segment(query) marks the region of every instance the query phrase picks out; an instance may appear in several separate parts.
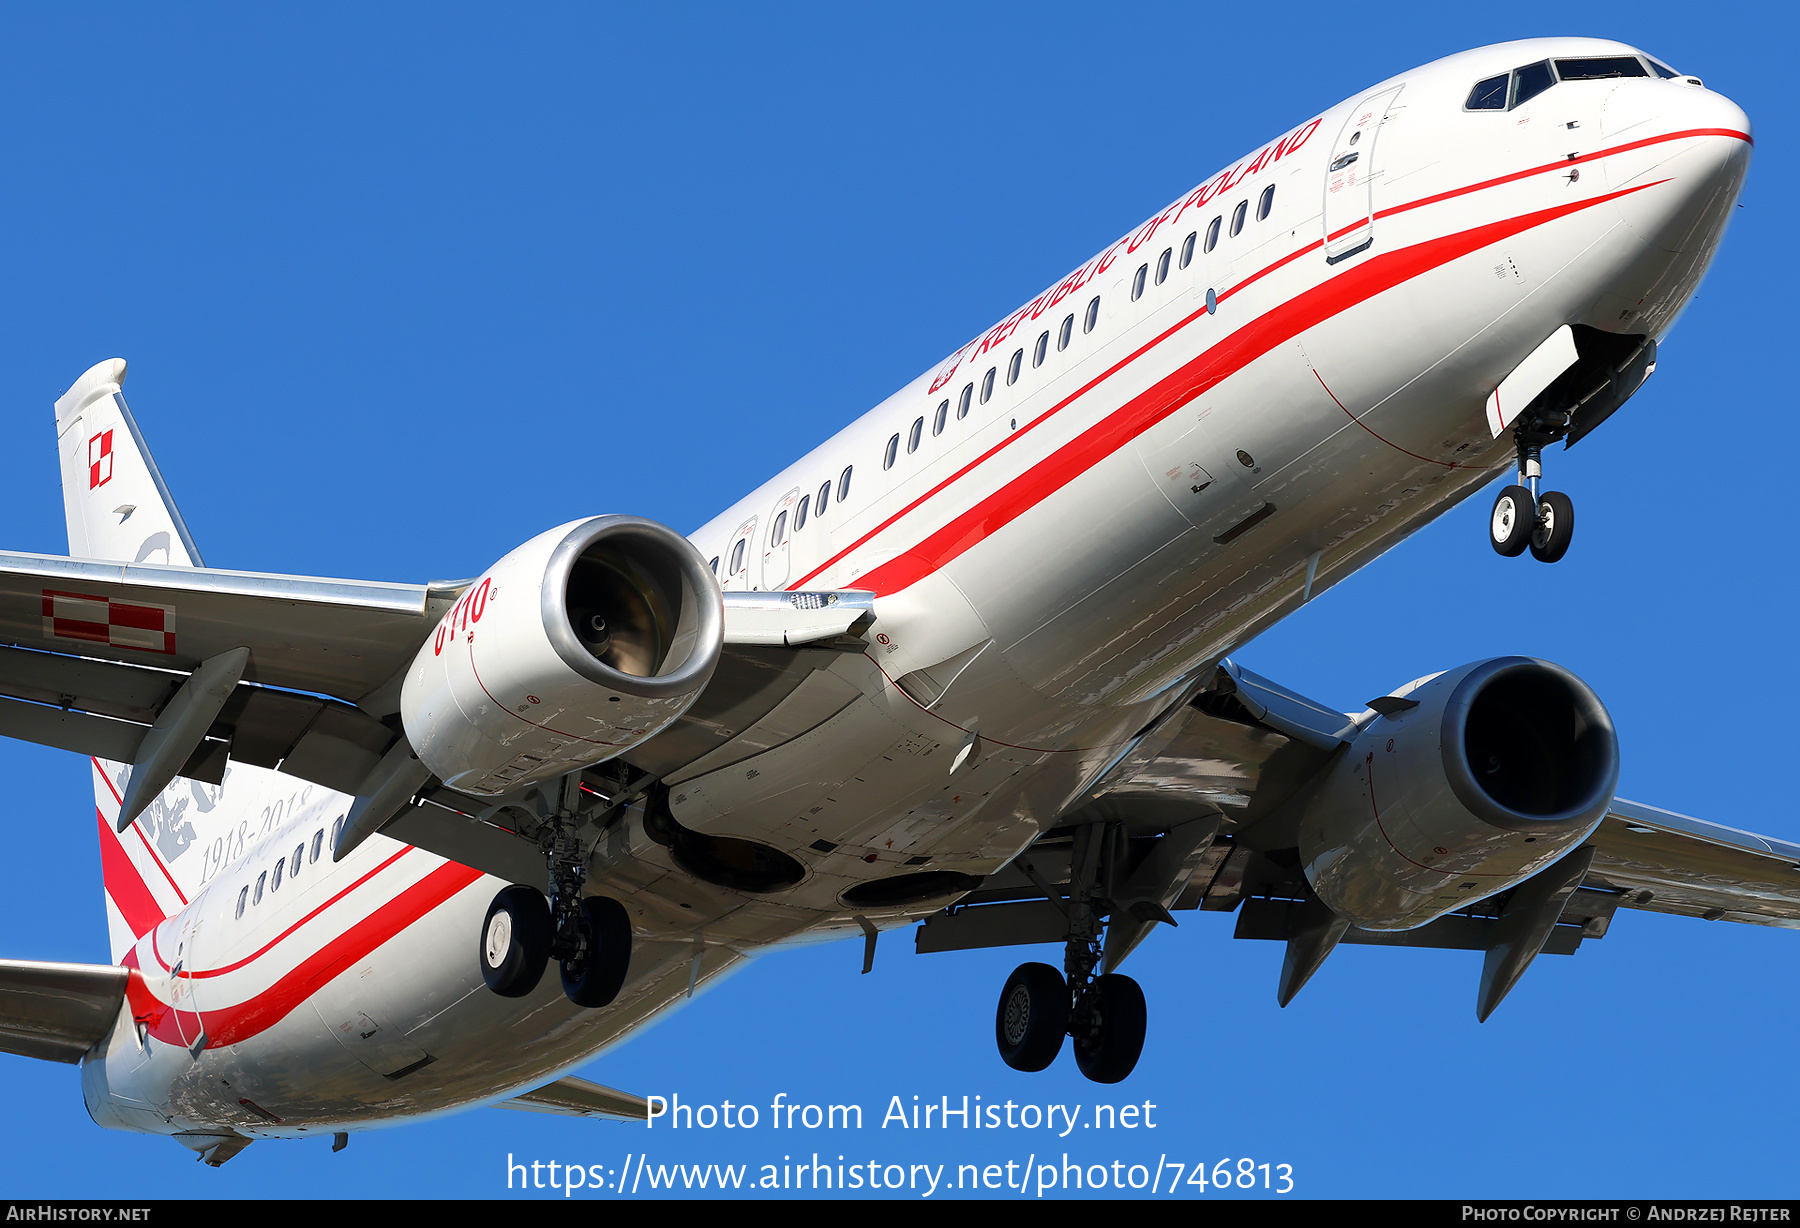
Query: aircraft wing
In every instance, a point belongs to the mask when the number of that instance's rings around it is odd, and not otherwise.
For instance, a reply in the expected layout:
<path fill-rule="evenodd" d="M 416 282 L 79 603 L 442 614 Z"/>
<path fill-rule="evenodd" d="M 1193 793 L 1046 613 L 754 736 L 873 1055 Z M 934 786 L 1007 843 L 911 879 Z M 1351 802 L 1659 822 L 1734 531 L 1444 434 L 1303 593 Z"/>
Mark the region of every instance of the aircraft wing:
<path fill-rule="evenodd" d="M 215 688 L 216 707 L 175 774 L 217 784 L 229 759 L 279 771 L 348 794 L 360 794 L 399 737 L 400 688 L 408 664 L 469 582 L 412 585 L 0 553 L 0 734 L 118 762 L 140 764 L 151 752 L 149 738 L 172 718 L 189 680 L 202 681 L 212 663 L 248 651 Z M 693 714 L 656 741 L 659 760 L 694 760 L 726 739 L 711 717 L 727 713 L 737 730 L 747 709 L 773 709 L 812 671 L 795 663 L 861 643 L 852 632 L 870 619 L 871 593 L 726 593 L 725 641 L 719 669 Z M 438 812 L 406 815 L 404 839 L 514 881 L 525 866 L 542 867 L 536 848 L 496 829 Z M 431 785 L 426 792 L 465 815 L 479 813 L 488 803 Z"/>
<path fill-rule="evenodd" d="M 1120 909 L 1108 937 L 1108 969 L 1115 968 L 1158 921 L 1192 910 L 1237 913 L 1234 937 L 1286 941 L 1303 935 L 1311 892 L 1298 853 L 1298 801 L 1376 713 L 1342 714 L 1226 661 L 1206 685 L 1149 732 L 1099 784 L 1090 801 L 951 908 L 930 917 L 917 933 L 916 950 L 930 952 L 1061 941 L 1080 824 L 1096 817 L 1120 823 L 1130 837 L 1129 876 Z M 1585 846 L 1593 855 L 1583 874 L 1570 885 L 1541 950 L 1546 954 L 1574 954 L 1583 941 L 1604 937 L 1619 908 L 1800 929 L 1800 844 L 1739 830 L 1617 798 Z M 1505 946 L 1500 921 L 1510 898 L 1524 888 L 1484 899 L 1410 931 L 1365 931 L 1352 926 L 1339 939 L 1342 943 L 1494 951 Z M 1498 999 L 1483 995 L 1482 1018 Z"/>
<path fill-rule="evenodd" d="M 1117 796 L 1184 796 L 1216 804 L 1225 816 L 1213 859 L 1219 868 L 1204 889 L 1191 883 L 1184 900 L 1188 906 L 1229 907 L 1256 890 L 1259 878 L 1275 890 L 1297 886 L 1280 852 L 1292 844 L 1293 815 L 1282 809 L 1327 763 L 1340 740 L 1355 735 L 1358 720 L 1290 691 L 1228 663 L 1213 689 L 1196 696 L 1184 724 L 1167 744 L 1114 792 Z M 1720 825 L 1618 798 L 1588 843 L 1596 851 L 1571 909 L 1606 895 L 1619 907 L 1800 929 L 1800 844 Z M 1262 856 L 1237 858 L 1244 875 L 1227 872 L 1228 856 L 1218 856 L 1226 842 L 1256 845 Z M 1604 932 L 1604 925 L 1589 927 L 1589 938 Z"/>
<path fill-rule="evenodd" d="M 1621 903 L 1624 907 L 1718 920 L 1800 929 L 1800 844 L 1738 830 L 1618 798 L 1591 841 L 1597 852 L 1584 884 L 1623 892 Z"/>
<path fill-rule="evenodd" d="M 406 585 L 146 564 L 124 564 L 39 555 L 0 553 L 0 641 L 26 648 L 130 663 L 187 674 L 203 661 L 239 646 L 252 649 L 244 681 L 323 694 L 356 703 L 395 677 L 407 665 L 436 622 L 467 584 Z"/>

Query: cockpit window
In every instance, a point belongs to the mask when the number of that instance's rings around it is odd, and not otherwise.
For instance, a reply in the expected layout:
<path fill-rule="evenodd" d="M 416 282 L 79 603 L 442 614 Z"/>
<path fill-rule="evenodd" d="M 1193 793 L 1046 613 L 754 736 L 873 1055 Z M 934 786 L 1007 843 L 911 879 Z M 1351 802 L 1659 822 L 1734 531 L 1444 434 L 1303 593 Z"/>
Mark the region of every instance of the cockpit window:
<path fill-rule="evenodd" d="M 1561 81 L 1588 80 L 1649 76 L 1642 61 L 1634 56 L 1563 58 L 1555 61 L 1543 61 L 1518 68 L 1508 75 L 1485 79 L 1475 84 L 1464 106 L 1465 110 L 1508 110 L 1516 108 Z M 1680 75 L 1651 59 L 1650 64 L 1658 76 L 1672 78 Z"/>
<path fill-rule="evenodd" d="M 1524 66 L 1514 71 L 1514 93 L 1511 106 L 1516 107 L 1548 89 L 1556 83 L 1548 61 Z"/>
<path fill-rule="evenodd" d="M 1477 83 L 1471 92 L 1465 105 L 1466 110 L 1506 110 L 1510 74 L 1503 74 Z"/>
<path fill-rule="evenodd" d="M 1643 77 L 1648 75 L 1642 63 L 1633 56 L 1606 57 L 1570 59 L 1559 59 L 1555 61 L 1556 76 L 1562 81 L 1633 77 Z"/>
<path fill-rule="evenodd" d="M 1648 63 L 1657 76 L 1666 79 L 1672 79 L 1681 75 L 1674 70 L 1653 59 L 1648 59 Z"/>

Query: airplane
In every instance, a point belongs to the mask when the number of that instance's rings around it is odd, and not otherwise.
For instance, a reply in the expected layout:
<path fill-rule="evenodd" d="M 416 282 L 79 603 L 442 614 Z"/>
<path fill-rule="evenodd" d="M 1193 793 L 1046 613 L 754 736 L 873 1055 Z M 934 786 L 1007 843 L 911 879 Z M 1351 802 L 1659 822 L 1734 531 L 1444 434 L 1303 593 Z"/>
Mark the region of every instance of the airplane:
<path fill-rule="evenodd" d="M 1490 517 L 1494 549 L 1554 561 L 1568 549 L 1573 505 L 1539 486 L 1545 443 L 1579 441 L 1634 393 L 1712 256 L 1748 165 L 1749 124 L 1733 104 L 1624 44 L 1553 39 L 1466 53 L 1363 91 L 1224 169 L 689 538 L 632 517 L 601 517 L 544 533 L 467 584 L 387 585 L 206 571 L 122 398 L 123 363 L 94 367 L 57 404 L 71 558 L 6 557 L 7 733 L 92 755 L 115 964 L 105 968 L 6 966 L 14 1051 L 81 1060 L 88 1105 L 102 1124 L 173 1135 L 216 1165 L 255 1139 L 305 1137 L 522 1093 L 528 1106 L 636 1112 L 632 1098 L 555 1078 L 754 951 L 809 935 L 873 935 L 921 920 L 920 951 L 1061 941 L 1065 967 L 1026 963 L 1002 989 L 996 1043 L 1016 1069 L 1055 1061 L 1066 1038 L 1084 1074 L 1108 1082 L 1130 1073 L 1146 1026 L 1142 992 L 1117 968 L 1154 926 L 1186 908 L 1238 911 L 1240 936 L 1286 940 L 1283 1004 L 1343 941 L 1483 949 L 1478 1015 L 1490 1013 L 1536 955 L 1602 935 L 1618 906 L 1777 924 L 1794 918 L 1790 846 L 1616 800 L 1617 748 L 1599 698 L 1558 666 L 1505 657 L 1422 679 L 1344 715 L 1240 668 L 1230 652 L 1507 468 L 1518 470 Z M 543 1035 L 496 1053 L 524 1017 Z"/>

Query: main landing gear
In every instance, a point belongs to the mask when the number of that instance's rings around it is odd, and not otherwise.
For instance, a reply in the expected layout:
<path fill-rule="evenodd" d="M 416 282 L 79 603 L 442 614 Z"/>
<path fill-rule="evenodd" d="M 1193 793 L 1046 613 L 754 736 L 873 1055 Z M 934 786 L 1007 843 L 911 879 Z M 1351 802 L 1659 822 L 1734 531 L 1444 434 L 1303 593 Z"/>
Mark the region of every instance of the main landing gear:
<path fill-rule="evenodd" d="M 1545 563 L 1555 563 L 1565 555 L 1572 540 L 1574 526 L 1573 503 L 1567 495 L 1557 491 L 1537 492 L 1542 475 L 1541 454 L 1543 445 L 1567 433 L 1566 413 L 1561 425 L 1535 420 L 1515 426 L 1514 433 L 1518 456 L 1519 483 L 1504 487 L 1496 498 L 1490 517 L 1490 542 L 1497 553 L 1514 558 L 1529 548 L 1534 558 Z"/>
<path fill-rule="evenodd" d="M 1063 973 L 1044 963 L 1025 963 L 1015 970 L 1004 985 L 996 1012 L 996 1040 L 1002 1059 L 1015 1070 L 1034 1072 L 1044 1070 L 1057 1058 L 1065 1036 L 1072 1039 L 1077 1066 L 1088 1079 L 1102 1083 L 1119 1083 L 1133 1071 L 1141 1053 L 1147 1029 L 1147 1011 L 1143 991 L 1134 979 L 1117 973 L 1094 974 L 1104 961 L 1101 916 L 1115 907 L 1113 887 L 1123 850 L 1124 832 L 1115 824 L 1095 824 L 1079 829 L 1072 852 L 1071 892 L 1065 903 L 1053 892 L 1045 892 L 1069 917 Z M 1028 863 L 1024 871 L 1038 880 Z"/>
<path fill-rule="evenodd" d="M 500 890 L 491 904 L 481 932 L 478 953 L 484 981 L 493 992 L 503 997 L 524 998 L 536 988 L 552 958 L 560 962 L 562 987 L 569 1000 L 579 1006 L 595 1009 L 612 1003 L 622 987 L 629 965 L 633 934 L 626 910 L 616 899 L 582 895 L 591 847 L 581 836 L 579 776 L 563 789 L 563 806 L 544 821 L 537 839 L 548 861 L 550 896 L 526 885 L 513 885 Z"/>
<path fill-rule="evenodd" d="M 996 1040 L 1003 1060 L 1014 1069 L 1031 1073 L 1047 1068 L 1059 1053 L 1065 1036 L 1072 1037 L 1077 1066 L 1088 1079 L 1102 1083 L 1119 1083 L 1133 1071 L 1141 1053 L 1147 1028 L 1147 1007 L 1141 987 L 1130 977 L 1115 973 L 1092 977 L 1081 991 L 1071 990 L 1071 982 L 1049 964 L 1027 963 L 1015 970 L 1003 988 L 996 1015 Z"/>

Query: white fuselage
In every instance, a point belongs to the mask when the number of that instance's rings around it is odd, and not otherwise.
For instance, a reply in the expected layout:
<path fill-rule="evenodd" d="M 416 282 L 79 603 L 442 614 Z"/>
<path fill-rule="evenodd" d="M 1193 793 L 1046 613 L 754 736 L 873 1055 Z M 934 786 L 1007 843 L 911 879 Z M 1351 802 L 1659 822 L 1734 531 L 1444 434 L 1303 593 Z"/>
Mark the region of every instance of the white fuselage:
<path fill-rule="evenodd" d="M 1547 56 L 1635 54 L 1599 40 L 1544 40 L 1471 51 L 1391 79 L 1284 133 L 1198 187 L 694 533 L 727 588 L 864 588 L 879 594 L 868 652 L 840 654 L 802 685 L 822 723 L 720 767 L 703 760 L 668 777 L 672 814 L 686 828 L 774 845 L 806 866 L 798 885 L 759 895 L 713 886 L 683 872 L 637 823 L 597 859 L 588 889 L 625 902 L 637 933 L 628 983 L 612 1007 L 586 1011 L 565 1001 L 553 975 L 525 999 L 498 998 L 483 986 L 475 938 L 500 881 L 379 836 L 334 866 L 330 828 L 351 799 L 274 774 L 233 767 L 232 785 L 267 789 L 266 828 L 208 856 L 203 886 L 135 944 L 130 1009 L 83 1070 L 89 1106 L 101 1124 L 165 1133 L 228 1126 L 253 1137 L 318 1135 L 489 1101 L 548 1082 L 677 1002 L 690 984 L 769 944 L 858 932 L 854 914 L 894 927 L 942 907 L 944 898 L 851 908 L 844 891 L 906 872 L 993 873 L 1060 817 L 1202 670 L 1491 479 L 1512 460 L 1511 439 L 1490 434 L 1483 402 L 1507 374 L 1563 323 L 1660 338 L 1691 296 L 1715 249 L 1748 165 L 1749 125 L 1738 107 L 1695 83 L 1656 77 L 1562 82 L 1513 110 L 1465 110 L 1474 83 Z M 302 870 L 238 912 L 238 900 L 299 847 Z"/>

